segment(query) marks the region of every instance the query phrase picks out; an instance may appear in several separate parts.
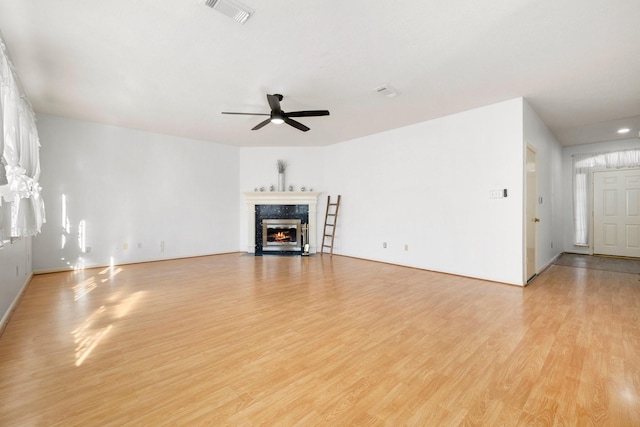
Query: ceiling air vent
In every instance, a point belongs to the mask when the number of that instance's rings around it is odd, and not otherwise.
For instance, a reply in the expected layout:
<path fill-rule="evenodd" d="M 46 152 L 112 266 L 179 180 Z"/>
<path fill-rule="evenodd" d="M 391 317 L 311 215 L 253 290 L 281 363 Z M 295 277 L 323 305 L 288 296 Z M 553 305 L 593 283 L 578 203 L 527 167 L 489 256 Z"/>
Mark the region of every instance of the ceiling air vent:
<path fill-rule="evenodd" d="M 388 97 L 394 97 L 398 95 L 398 94 L 397 90 L 387 84 L 383 85 L 373 89 L 375 91 Z"/>
<path fill-rule="evenodd" d="M 238 1 L 234 0 L 200 0 L 200 2 L 210 7 L 242 24 L 246 22 L 250 16 L 255 12 L 252 9 Z"/>

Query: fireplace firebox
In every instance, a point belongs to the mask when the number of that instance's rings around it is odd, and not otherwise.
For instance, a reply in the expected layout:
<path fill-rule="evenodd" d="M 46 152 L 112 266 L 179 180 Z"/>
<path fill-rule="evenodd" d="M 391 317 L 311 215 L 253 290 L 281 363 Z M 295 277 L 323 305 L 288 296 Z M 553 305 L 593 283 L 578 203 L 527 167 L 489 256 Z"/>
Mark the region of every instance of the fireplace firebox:
<path fill-rule="evenodd" d="M 308 205 L 274 205 L 255 205 L 255 219 L 254 223 L 255 231 L 255 255 L 258 256 L 265 254 L 278 255 L 301 255 L 303 246 L 307 242 L 303 242 L 302 226 L 309 223 Z"/>
<path fill-rule="evenodd" d="M 301 219 L 262 219 L 262 225 L 263 229 L 262 236 L 262 251 L 301 251 Z"/>

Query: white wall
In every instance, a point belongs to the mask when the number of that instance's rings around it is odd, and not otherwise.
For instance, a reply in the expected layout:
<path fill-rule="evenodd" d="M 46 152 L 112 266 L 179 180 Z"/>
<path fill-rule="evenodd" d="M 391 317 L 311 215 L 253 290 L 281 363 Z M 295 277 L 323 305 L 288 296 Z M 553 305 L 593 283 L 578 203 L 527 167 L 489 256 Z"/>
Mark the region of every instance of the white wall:
<path fill-rule="evenodd" d="M 8 316 L 12 307 L 21 293 L 25 288 L 32 274 L 32 239 L 30 237 L 17 240 L 10 244 L 6 243 L 0 251 L 0 330 L 4 323 L 8 320 Z"/>
<path fill-rule="evenodd" d="M 563 147 L 562 152 L 562 181 L 564 198 L 562 206 L 563 222 L 564 252 L 589 254 L 591 250 L 587 247 L 575 246 L 573 235 L 574 231 L 573 208 L 573 167 L 572 156 L 576 154 L 597 153 L 601 153 L 614 151 L 640 148 L 640 141 L 637 137 L 623 140 L 588 144 L 573 146 Z"/>
<path fill-rule="evenodd" d="M 562 147 L 545 124 L 526 101 L 524 107 L 524 141 L 535 149 L 537 157 L 538 196 L 542 198 L 538 208 L 538 216 L 540 220 L 538 227 L 537 256 L 537 271 L 539 272 L 552 263 L 563 250 L 562 232 L 563 222 L 562 209 L 563 203 L 562 180 Z"/>
<path fill-rule="evenodd" d="M 238 251 L 239 203 L 239 172 L 238 149 L 234 147 L 44 115 L 38 115 L 38 125 L 41 144 L 42 194 L 46 204 L 47 222 L 33 244 L 34 271 L 50 271 L 82 266 L 87 267 L 126 263 Z M 80 226 L 85 222 L 85 240 L 92 252 L 82 254 L 78 242 Z M 67 218 L 63 219 L 63 197 L 66 201 Z M 68 232 L 64 231 L 63 223 L 68 223 Z M 67 240 L 63 248 L 63 236 Z"/>
<path fill-rule="evenodd" d="M 325 191 L 343 196 L 336 236 L 334 253 L 438 271 L 521 285 L 523 281 L 523 100 L 519 98 L 497 104 L 327 147 L 325 155 Z M 509 197 L 502 199 L 489 199 L 489 191 L 507 188 Z"/>

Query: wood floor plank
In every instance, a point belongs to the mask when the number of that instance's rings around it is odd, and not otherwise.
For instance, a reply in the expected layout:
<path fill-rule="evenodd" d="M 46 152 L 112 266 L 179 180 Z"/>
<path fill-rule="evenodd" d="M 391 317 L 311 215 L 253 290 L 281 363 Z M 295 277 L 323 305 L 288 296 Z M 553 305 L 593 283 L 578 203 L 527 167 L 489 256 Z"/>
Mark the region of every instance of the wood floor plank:
<path fill-rule="evenodd" d="M 620 262 L 585 261 L 572 256 L 570 265 L 553 265 L 525 288 L 343 257 L 256 257 L 243 254 L 222 255 L 35 276 L 0 339 L 0 425 L 92 426 L 155 425 L 303 425 L 440 426 L 591 425 L 640 426 L 640 283 L 638 275 Z"/>

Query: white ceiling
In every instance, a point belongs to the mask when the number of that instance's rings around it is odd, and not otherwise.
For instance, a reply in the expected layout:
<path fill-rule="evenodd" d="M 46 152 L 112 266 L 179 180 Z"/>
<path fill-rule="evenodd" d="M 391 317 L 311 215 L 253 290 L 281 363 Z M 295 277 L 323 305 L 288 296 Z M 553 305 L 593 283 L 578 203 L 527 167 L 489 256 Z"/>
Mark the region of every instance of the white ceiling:
<path fill-rule="evenodd" d="M 521 96 L 525 97 L 564 145 L 637 137 L 640 130 L 640 0 L 348 0 L 241 0 L 256 12 L 243 26 L 195 0 L 122 0 L 100 1 L 74 0 L 0 0 L 0 28 L 27 94 L 36 112 L 240 146 L 307 146 L 328 145 Z M 298 119 L 312 129 L 306 134 L 286 125 L 270 124 L 257 131 L 249 130 L 265 117 L 222 115 L 220 111 L 269 112 L 266 93 L 283 93 L 283 110 L 329 109 L 331 116 Z M 387 98 L 372 90 L 387 82 L 401 93 L 395 98 Z M 620 136 L 616 131 L 622 124 L 633 129 L 629 134 Z"/>

